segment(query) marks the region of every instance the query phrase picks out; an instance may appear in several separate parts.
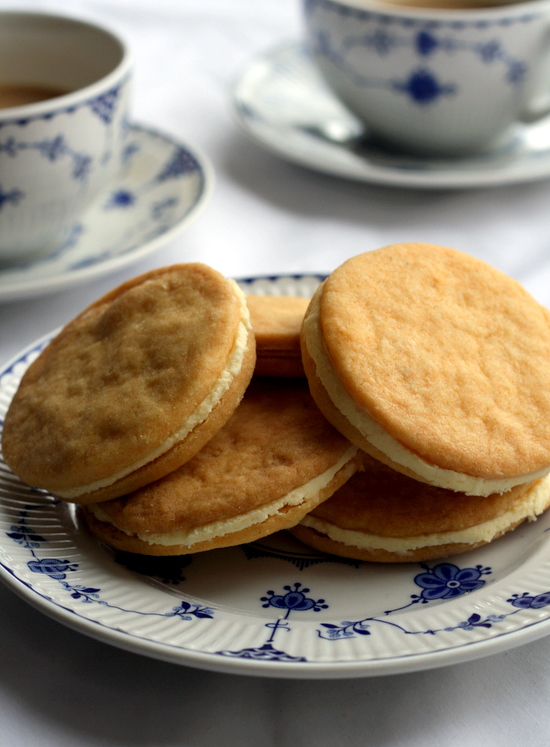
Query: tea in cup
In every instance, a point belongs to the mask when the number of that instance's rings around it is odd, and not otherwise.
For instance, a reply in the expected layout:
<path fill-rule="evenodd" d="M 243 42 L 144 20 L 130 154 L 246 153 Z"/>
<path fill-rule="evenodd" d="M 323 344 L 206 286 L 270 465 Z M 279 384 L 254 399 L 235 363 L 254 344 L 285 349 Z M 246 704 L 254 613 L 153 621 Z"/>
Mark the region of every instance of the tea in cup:
<path fill-rule="evenodd" d="M 128 128 L 131 66 L 130 54 L 125 44 L 116 34 L 95 24 L 52 14 L 0 10 L 0 263 L 17 263 L 49 251 L 62 240 L 69 227 L 120 171 L 125 137 Z"/>
<path fill-rule="evenodd" d="M 483 151 L 509 139 L 518 124 L 535 120 L 550 112 L 550 0 L 386 0 L 303 0 L 307 45 L 322 76 L 339 99 L 366 124 L 369 134 L 383 143 L 407 152 L 432 156 L 462 156 Z"/>

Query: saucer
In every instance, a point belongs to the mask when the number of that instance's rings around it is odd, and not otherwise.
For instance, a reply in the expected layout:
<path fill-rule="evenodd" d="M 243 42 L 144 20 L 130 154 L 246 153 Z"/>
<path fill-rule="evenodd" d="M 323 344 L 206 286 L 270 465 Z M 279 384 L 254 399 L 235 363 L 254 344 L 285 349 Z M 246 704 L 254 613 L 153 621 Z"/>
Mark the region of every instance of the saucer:
<path fill-rule="evenodd" d="M 370 139 L 364 124 L 346 109 L 324 84 L 306 50 L 298 43 L 288 43 L 253 59 L 233 88 L 233 106 L 237 119 L 248 134 L 265 147 L 288 160 L 319 171 L 360 181 L 404 187 L 437 188 L 457 188 L 482 187 L 522 182 L 550 177 L 550 116 L 533 123 L 518 125 L 512 135 L 501 145 L 474 157 L 455 159 L 432 159 L 411 156 L 381 148 Z"/>
<path fill-rule="evenodd" d="M 123 173 L 68 230 L 62 242 L 49 253 L 25 264 L 0 268 L 0 302 L 24 299 L 58 291 L 99 277 L 135 262 L 159 248 L 188 226 L 204 206 L 211 191 L 213 180 L 212 168 L 204 156 L 168 135 L 147 127 L 134 124 L 130 126 L 124 155 L 125 165 Z"/>

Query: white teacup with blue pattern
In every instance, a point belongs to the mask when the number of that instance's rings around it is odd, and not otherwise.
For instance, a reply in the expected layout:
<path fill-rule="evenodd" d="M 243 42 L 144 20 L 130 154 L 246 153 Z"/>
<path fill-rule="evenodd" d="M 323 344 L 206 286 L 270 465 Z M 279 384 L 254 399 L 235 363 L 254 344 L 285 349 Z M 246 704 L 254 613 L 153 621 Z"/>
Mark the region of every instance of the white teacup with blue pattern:
<path fill-rule="evenodd" d="M 106 186 L 120 170 L 125 135 L 128 127 L 131 68 L 130 54 L 124 42 L 114 33 L 97 25 L 75 19 L 43 13 L 0 11 L 0 90 L 35 88 L 52 89 L 59 94 L 31 103 L 0 108 L 0 264 L 18 262 L 49 251 L 61 241 L 68 227 Z"/>
<path fill-rule="evenodd" d="M 408 152 L 445 156 L 466 155 L 489 148 L 512 137 L 514 126 L 523 121 L 536 119 L 550 112 L 550 0 L 484 1 L 489 7 L 482 7 L 474 0 L 464 0 L 462 8 L 445 7 L 445 2 L 398 0 L 303 0 L 307 42 L 314 59 L 326 82 L 344 104 L 364 121 L 370 134 L 384 142 Z"/>

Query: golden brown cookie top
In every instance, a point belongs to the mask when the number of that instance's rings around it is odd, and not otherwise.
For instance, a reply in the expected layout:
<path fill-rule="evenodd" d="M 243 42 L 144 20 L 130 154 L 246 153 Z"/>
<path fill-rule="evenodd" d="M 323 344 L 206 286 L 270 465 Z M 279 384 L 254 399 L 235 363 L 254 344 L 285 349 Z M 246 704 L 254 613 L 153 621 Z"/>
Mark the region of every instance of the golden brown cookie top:
<path fill-rule="evenodd" d="M 173 473 L 127 496 L 100 504 L 98 518 L 111 521 L 125 532 L 142 536 L 180 532 L 186 533 L 213 523 L 227 522 L 225 527 L 215 527 L 218 532 L 234 532 L 245 527 L 248 520 L 259 522 L 265 519 L 260 510 L 284 499 L 280 512 L 282 522 L 285 510 L 297 509 L 294 524 L 310 509 L 304 508 L 300 514 L 300 505 L 313 506 L 309 498 L 320 494 L 333 476 L 331 472 L 355 458 L 356 449 L 327 422 L 314 403 L 305 381 L 263 378 L 252 382 L 239 406 L 225 426 L 188 462 Z M 303 487 L 323 476 L 322 480 L 309 486 L 304 493 Z M 260 515 L 249 517 L 253 511 L 260 511 Z"/>
<path fill-rule="evenodd" d="M 319 323 L 325 350 L 335 372 L 354 404 L 400 444 L 430 464 L 467 475 L 498 479 L 533 473 L 550 466 L 550 315 L 516 281 L 473 257 L 455 250 L 426 244 L 399 244 L 353 257 L 335 270 L 323 285 L 319 303 Z"/>
<path fill-rule="evenodd" d="M 247 302 L 256 339 L 257 350 L 279 350 L 288 351 L 300 355 L 300 329 L 309 300 L 301 297 L 287 296 L 271 296 L 247 295 Z"/>
<path fill-rule="evenodd" d="M 159 269 L 130 280 L 95 302 L 67 325 L 27 370 L 6 416 L 3 439 L 4 458 L 13 471 L 27 483 L 60 492 L 106 479 L 170 446 L 170 440 L 189 421 L 219 383 L 234 374 L 227 370 L 234 362 L 241 326 L 249 321 L 242 295 L 235 284 L 204 264 L 192 263 Z"/>
<path fill-rule="evenodd" d="M 247 303 L 256 340 L 257 359 L 255 373 L 259 375 L 276 376 L 304 376 L 300 346 L 300 331 L 304 315 L 309 302 L 306 298 L 290 296 L 270 296 L 248 295 Z"/>

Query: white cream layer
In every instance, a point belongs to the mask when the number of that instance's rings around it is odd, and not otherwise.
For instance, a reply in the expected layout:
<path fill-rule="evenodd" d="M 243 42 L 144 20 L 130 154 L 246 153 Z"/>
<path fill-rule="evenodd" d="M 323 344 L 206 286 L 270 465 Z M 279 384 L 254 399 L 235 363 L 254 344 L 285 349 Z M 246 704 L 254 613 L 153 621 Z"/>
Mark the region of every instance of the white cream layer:
<path fill-rule="evenodd" d="M 241 302 L 241 316 L 236 337 L 226 367 L 205 399 L 201 402 L 182 427 L 146 457 L 133 463 L 116 474 L 87 485 L 61 492 L 55 492 L 59 497 L 69 499 L 112 485 L 118 480 L 128 475 L 167 452 L 176 444 L 186 438 L 189 433 L 198 425 L 203 422 L 225 394 L 242 368 L 244 358 L 248 348 L 248 337 L 251 326 L 250 318 L 244 293 L 234 281 L 230 280 Z"/>
<path fill-rule="evenodd" d="M 511 526 L 523 520 L 534 521 L 546 508 L 550 500 L 550 476 L 539 480 L 523 497 L 517 506 L 494 519 L 460 531 L 429 534 L 403 538 L 387 537 L 352 530 L 342 529 L 331 523 L 308 514 L 300 523 L 328 537 L 332 540 L 357 548 L 371 550 L 383 550 L 394 553 L 406 553 L 415 549 L 448 544 L 476 544 L 482 542 L 488 543 Z"/>
<path fill-rule="evenodd" d="M 86 506 L 99 521 L 110 523 L 130 536 L 135 536 L 139 539 L 150 544 L 158 544 L 166 546 L 183 545 L 187 547 L 202 542 L 244 530 L 252 526 L 263 522 L 288 506 L 298 506 L 309 501 L 330 483 L 340 469 L 352 459 L 358 451 L 357 447 L 351 445 L 338 461 L 324 472 L 282 497 L 265 505 L 229 519 L 217 521 L 185 531 L 181 530 L 163 533 L 139 534 L 133 534 L 117 526 L 102 508 L 102 504 L 93 504 Z"/>
<path fill-rule="evenodd" d="M 536 480 L 550 473 L 550 467 L 536 472 L 511 478 L 500 478 L 490 479 L 477 477 L 438 467 L 427 462 L 397 441 L 364 410 L 358 407 L 347 391 L 335 372 L 327 352 L 321 339 L 319 313 L 319 305 L 320 295 L 312 304 L 310 311 L 304 322 L 304 328 L 306 347 L 315 364 L 318 375 L 329 397 L 351 424 L 367 441 L 397 464 L 404 466 L 431 484 L 470 495 L 487 496 L 496 493 L 503 493 L 515 486 Z"/>

